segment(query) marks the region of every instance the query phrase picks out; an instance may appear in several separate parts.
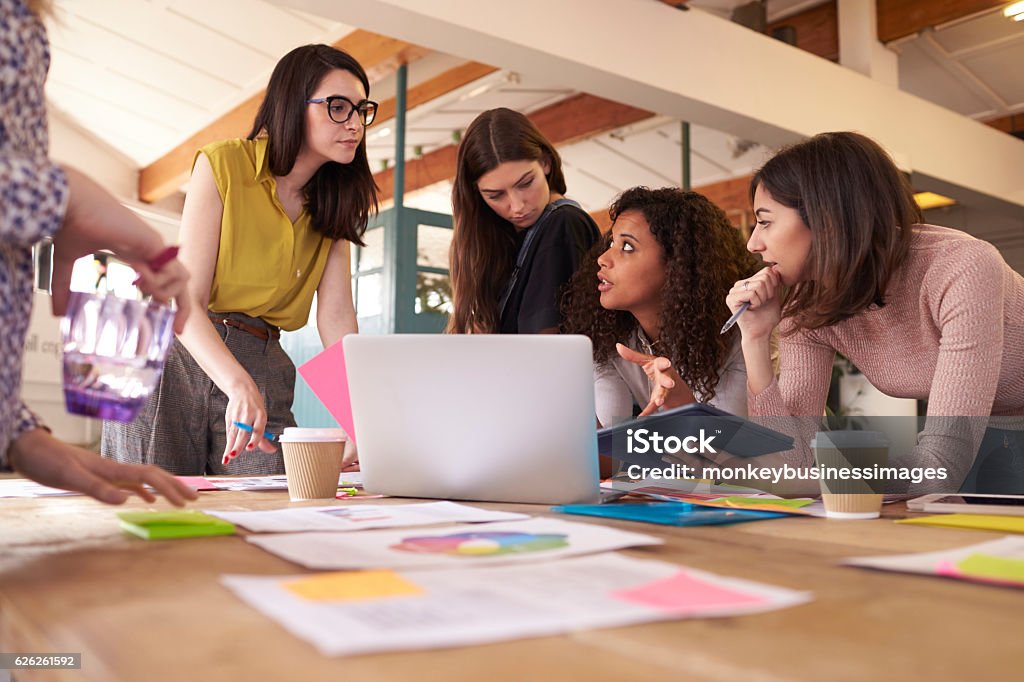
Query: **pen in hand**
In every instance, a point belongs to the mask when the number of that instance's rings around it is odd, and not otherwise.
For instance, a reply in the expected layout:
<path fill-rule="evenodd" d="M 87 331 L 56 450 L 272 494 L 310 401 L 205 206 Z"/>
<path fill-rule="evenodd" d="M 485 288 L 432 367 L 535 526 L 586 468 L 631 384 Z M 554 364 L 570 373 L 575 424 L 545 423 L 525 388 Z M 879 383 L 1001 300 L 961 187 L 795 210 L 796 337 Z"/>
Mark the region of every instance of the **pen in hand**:
<path fill-rule="evenodd" d="M 720 331 L 720 335 L 724 334 L 732 328 L 739 318 L 750 306 L 750 300 L 742 304 L 725 323 Z"/>
<path fill-rule="evenodd" d="M 243 431 L 251 433 L 254 431 L 252 426 L 238 421 L 234 421 L 233 424 L 238 428 Z M 276 436 L 268 430 L 264 430 L 263 436 L 266 440 L 273 441 L 276 439 Z"/>

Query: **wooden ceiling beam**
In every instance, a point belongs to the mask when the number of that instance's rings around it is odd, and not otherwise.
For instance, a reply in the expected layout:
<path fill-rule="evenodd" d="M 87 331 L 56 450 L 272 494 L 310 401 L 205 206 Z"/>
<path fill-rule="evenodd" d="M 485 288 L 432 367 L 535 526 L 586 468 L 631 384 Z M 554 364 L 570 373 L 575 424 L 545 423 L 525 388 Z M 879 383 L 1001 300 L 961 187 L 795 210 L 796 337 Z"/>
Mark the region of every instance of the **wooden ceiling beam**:
<path fill-rule="evenodd" d="M 753 221 L 748 193 L 750 183 L 752 175 L 742 176 L 700 186 L 693 188 L 693 191 L 702 194 L 724 211 L 732 225 L 742 230 L 747 230 Z M 590 216 L 594 219 L 602 233 L 610 229 L 612 222 L 610 218 L 608 208 L 591 211 Z"/>
<path fill-rule="evenodd" d="M 886 43 L 905 37 L 913 35 L 928 27 L 939 25 L 980 12 L 1005 5 L 1007 0 L 876 0 L 878 33 L 879 42 Z"/>
<path fill-rule="evenodd" d="M 192 160 L 196 151 L 207 144 L 219 140 L 245 136 L 249 132 L 265 91 L 261 91 L 196 133 L 159 159 L 140 170 L 138 185 L 139 199 L 144 202 L 153 202 L 170 195 L 186 183 L 190 174 Z M 337 42 L 334 46 L 354 56 L 366 69 L 371 82 L 376 82 L 397 70 L 400 64 L 415 61 L 427 53 L 427 49 L 364 30 L 355 30 Z"/>
<path fill-rule="evenodd" d="M 984 123 L 1003 132 L 1010 134 L 1016 134 L 1019 136 L 1024 133 L 1024 113 L 1019 113 L 984 121 Z"/>
<path fill-rule="evenodd" d="M 529 117 L 552 144 L 558 147 L 653 117 L 651 112 L 586 94 L 578 94 L 530 114 Z M 453 144 L 442 147 L 416 159 L 407 160 L 405 167 L 406 194 L 444 180 L 452 179 L 455 174 L 458 145 Z M 375 174 L 375 179 L 381 190 L 379 198 L 383 201 L 393 197 L 393 168 Z"/>

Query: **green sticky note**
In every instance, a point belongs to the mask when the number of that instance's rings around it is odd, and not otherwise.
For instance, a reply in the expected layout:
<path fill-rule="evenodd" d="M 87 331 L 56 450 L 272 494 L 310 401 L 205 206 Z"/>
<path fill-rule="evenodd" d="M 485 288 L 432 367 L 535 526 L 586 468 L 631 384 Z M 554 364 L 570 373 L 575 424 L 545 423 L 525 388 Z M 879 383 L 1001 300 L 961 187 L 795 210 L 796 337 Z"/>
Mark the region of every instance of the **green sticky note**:
<path fill-rule="evenodd" d="M 197 511 L 183 510 L 179 511 L 127 511 L 118 513 L 122 530 L 148 540 L 225 535 L 235 534 L 235 525 L 226 521 Z"/>
<path fill-rule="evenodd" d="M 734 496 L 712 500 L 717 504 L 723 504 L 732 507 L 761 506 L 772 506 L 799 509 L 812 503 L 812 500 L 806 499 L 784 499 L 762 498 L 752 498 L 740 496 Z"/>
<path fill-rule="evenodd" d="M 1001 557 L 983 554 L 972 554 L 957 563 L 957 567 L 965 576 L 989 580 L 993 580 L 1024 585 L 1024 560 Z"/>

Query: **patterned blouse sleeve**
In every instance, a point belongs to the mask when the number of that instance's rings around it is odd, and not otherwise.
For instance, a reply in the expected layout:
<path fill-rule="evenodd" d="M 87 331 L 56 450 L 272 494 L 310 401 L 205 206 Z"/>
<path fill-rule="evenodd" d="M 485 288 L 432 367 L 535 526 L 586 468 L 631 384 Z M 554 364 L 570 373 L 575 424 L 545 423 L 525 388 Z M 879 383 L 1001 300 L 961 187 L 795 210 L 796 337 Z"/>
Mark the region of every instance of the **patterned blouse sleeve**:
<path fill-rule="evenodd" d="M 38 428 L 44 429 L 49 432 L 50 430 L 42 421 L 40 417 L 34 412 L 23 402 L 19 400 L 14 415 L 14 423 L 10 441 L 12 444 L 23 434 L 28 431 Z M 11 468 L 7 451 L 0 449 L 0 472 L 7 471 Z"/>
<path fill-rule="evenodd" d="M 43 238 L 55 234 L 62 224 L 68 201 L 69 191 L 66 175 L 61 167 L 45 158 L 34 159 L 0 152 L 0 237 L 7 243 L 20 246 L 29 246 Z"/>

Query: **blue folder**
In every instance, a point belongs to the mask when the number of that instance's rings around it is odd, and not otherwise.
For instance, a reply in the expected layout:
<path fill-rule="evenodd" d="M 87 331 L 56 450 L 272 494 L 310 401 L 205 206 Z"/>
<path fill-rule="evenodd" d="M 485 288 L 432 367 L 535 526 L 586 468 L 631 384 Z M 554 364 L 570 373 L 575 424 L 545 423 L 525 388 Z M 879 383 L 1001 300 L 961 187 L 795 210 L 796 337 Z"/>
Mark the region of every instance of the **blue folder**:
<path fill-rule="evenodd" d="M 760 520 L 788 516 L 780 513 L 751 510 L 723 509 L 705 507 L 679 502 L 644 502 L 638 503 L 586 504 L 554 506 L 551 510 L 563 513 L 595 516 L 674 526 L 718 525 Z"/>

